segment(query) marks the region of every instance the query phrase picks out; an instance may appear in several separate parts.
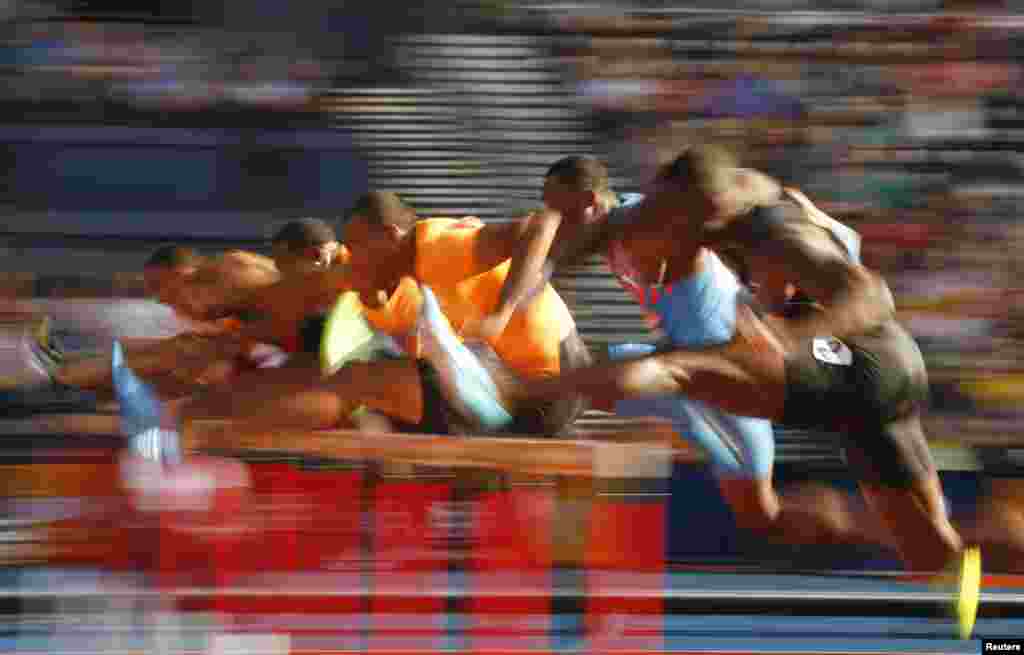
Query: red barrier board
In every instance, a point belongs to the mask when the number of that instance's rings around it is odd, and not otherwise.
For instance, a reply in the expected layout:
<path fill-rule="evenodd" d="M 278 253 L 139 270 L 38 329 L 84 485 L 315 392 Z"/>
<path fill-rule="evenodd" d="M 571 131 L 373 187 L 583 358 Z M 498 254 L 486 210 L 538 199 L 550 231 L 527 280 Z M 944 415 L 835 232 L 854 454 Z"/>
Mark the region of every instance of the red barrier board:
<path fill-rule="evenodd" d="M 417 477 L 408 469 L 383 469 L 371 489 L 372 508 L 366 518 L 371 530 L 369 550 L 371 560 L 369 585 L 368 646 L 369 650 L 412 647 L 442 650 L 446 636 L 447 601 L 443 594 L 449 587 L 449 536 L 453 514 L 451 476 Z"/>

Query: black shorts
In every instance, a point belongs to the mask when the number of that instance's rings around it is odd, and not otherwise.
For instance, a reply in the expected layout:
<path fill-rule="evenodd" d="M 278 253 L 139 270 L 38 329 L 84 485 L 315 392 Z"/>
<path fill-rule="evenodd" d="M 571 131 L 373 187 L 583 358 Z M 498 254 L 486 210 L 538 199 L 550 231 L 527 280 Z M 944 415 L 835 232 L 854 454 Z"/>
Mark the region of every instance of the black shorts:
<path fill-rule="evenodd" d="M 512 427 L 507 431 L 511 434 L 520 434 L 542 436 L 562 436 L 586 409 L 586 397 L 577 394 L 527 407 L 521 407 L 517 410 Z M 567 371 L 589 365 L 593 362 L 589 349 L 574 329 L 560 344 L 560 370 Z"/>
<path fill-rule="evenodd" d="M 891 487 L 905 487 L 934 473 L 935 469 L 919 417 L 928 401 L 928 383 L 923 357 L 912 337 L 895 322 L 890 322 L 874 333 L 841 342 L 834 339 L 810 339 L 801 351 L 786 360 L 787 388 L 783 426 L 829 431 L 840 435 L 850 468 L 861 481 Z"/>
<path fill-rule="evenodd" d="M 399 431 L 426 434 L 472 434 L 480 432 L 463 419 L 445 398 L 437 371 L 426 360 L 419 360 L 418 365 L 422 382 L 423 404 L 423 416 L 420 422 L 414 425 L 402 423 L 395 425 Z M 565 432 L 586 408 L 584 396 L 575 395 L 541 404 L 518 408 L 513 417 L 513 422 L 501 433 L 511 435 L 558 436 Z M 560 345 L 560 365 L 565 371 L 591 364 L 590 352 L 575 330 Z M 504 384 L 517 385 L 521 384 L 517 376 L 504 365 L 492 349 L 485 348 L 473 348 L 500 388 Z"/>

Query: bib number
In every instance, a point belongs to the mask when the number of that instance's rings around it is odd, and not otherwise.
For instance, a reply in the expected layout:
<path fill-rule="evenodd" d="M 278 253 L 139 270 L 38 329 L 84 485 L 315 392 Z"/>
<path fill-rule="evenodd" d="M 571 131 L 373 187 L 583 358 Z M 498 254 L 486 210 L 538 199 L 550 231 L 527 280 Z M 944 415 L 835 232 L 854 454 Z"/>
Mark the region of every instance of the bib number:
<path fill-rule="evenodd" d="M 815 359 L 827 364 L 842 366 L 851 366 L 853 359 L 852 352 L 846 344 L 833 337 L 827 337 L 823 338 L 814 338 L 812 342 L 812 352 Z"/>

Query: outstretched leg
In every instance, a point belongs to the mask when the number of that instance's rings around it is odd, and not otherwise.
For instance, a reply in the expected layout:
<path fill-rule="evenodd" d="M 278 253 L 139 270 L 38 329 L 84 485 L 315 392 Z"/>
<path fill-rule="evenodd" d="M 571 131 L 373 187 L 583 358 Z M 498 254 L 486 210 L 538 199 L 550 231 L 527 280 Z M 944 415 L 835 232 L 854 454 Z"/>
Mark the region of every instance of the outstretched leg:
<path fill-rule="evenodd" d="M 249 378 L 250 383 L 239 389 L 209 392 L 185 404 L 180 413 L 182 421 L 199 419 L 222 418 L 273 426 L 313 429 L 328 429 L 338 426 L 357 406 L 364 405 L 383 414 L 410 423 L 417 423 L 422 415 L 422 394 L 419 369 L 413 360 L 396 359 L 363 363 L 350 363 L 328 379 L 321 379 L 318 371 L 311 367 L 304 371 L 293 369 L 269 369 Z"/>
<path fill-rule="evenodd" d="M 737 336 L 728 344 L 697 350 L 674 350 L 632 360 L 599 364 L 576 369 L 553 378 L 532 382 L 526 391 L 532 398 L 558 398 L 580 393 L 603 405 L 621 399 L 639 396 L 677 394 L 703 402 L 733 414 L 777 420 L 782 417 L 786 395 L 786 368 L 784 351 L 765 325 L 747 311 L 741 311 L 737 319 Z"/>
<path fill-rule="evenodd" d="M 775 541 L 804 544 L 838 544 L 869 545 L 893 548 L 892 541 L 877 520 L 848 494 L 831 486 L 820 484 L 804 484 L 777 492 L 771 477 L 754 479 L 730 478 L 719 477 L 718 484 L 720 491 L 732 510 L 739 528 L 752 531 Z"/>
<path fill-rule="evenodd" d="M 126 365 L 142 378 L 159 377 L 172 377 L 182 382 L 197 383 L 194 379 L 203 373 L 212 370 L 214 363 L 221 362 L 230 366 L 240 350 L 228 341 L 185 334 L 142 345 L 126 347 Z M 54 379 L 61 384 L 87 389 L 109 388 L 112 383 L 110 360 L 105 355 L 66 360 L 53 374 Z"/>
<path fill-rule="evenodd" d="M 950 521 L 937 471 L 931 456 L 918 413 L 914 411 L 874 429 L 864 426 L 847 434 L 846 458 L 860 480 L 860 487 L 869 507 L 882 523 L 892 538 L 894 545 L 910 570 L 937 571 L 944 569 L 963 549 L 962 539 Z"/>
<path fill-rule="evenodd" d="M 771 425 L 763 420 L 729 414 L 707 403 L 695 401 L 686 396 L 670 394 L 627 399 L 615 403 L 616 412 L 637 415 L 657 415 L 672 419 L 674 425 L 707 452 L 722 496 L 732 510 L 738 526 L 774 540 L 790 543 L 825 543 L 888 544 L 876 521 L 869 521 L 870 515 L 846 493 L 824 485 L 808 485 L 778 493 L 773 485 L 774 440 Z M 630 352 L 642 351 L 640 347 L 630 347 Z"/>
<path fill-rule="evenodd" d="M 942 571 L 963 548 L 963 541 L 948 519 L 937 473 L 913 483 L 910 488 L 897 488 L 871 484 L 862 484 L 861 488 L 870 507 L 877 514 L 892 536 L 896 548 L 909 569 L 917 571 Z"/>
<path fill-rule="evenodd" d="M 955 522 L 966 543 L 980 546 L 985 554 L 986 568 L 992 572 L 1009 573 L 1024 573 L 1024 496 L 1020 493 L 1024 482 L 1018 479 L 1002 478 L 993 478 L 989 480 L 990 491 L 969 518 Z"/>

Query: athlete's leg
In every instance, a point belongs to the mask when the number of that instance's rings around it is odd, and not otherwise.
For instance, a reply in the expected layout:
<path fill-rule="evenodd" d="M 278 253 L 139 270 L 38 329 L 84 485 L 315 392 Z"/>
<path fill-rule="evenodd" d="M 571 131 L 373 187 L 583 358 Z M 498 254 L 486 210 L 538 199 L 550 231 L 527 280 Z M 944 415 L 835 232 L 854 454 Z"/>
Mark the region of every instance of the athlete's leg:
<path fill-rule="evenodd" d="M 860 486 L 869 506 L 891 535 L 894 545 L 909 568 L 924 571 L 941 571 L 963 548 L 963 541 L 950 521 L 937 472 L 931 457 L 918 413 L 914 413 L 891 422 L 878 431 L 863 431 L 850 439 L 852 445 L 847 447 L 847 459 L 861 479 Z"/>
<path fill-rule="evenodd" d="M 733 512 L 738 526 L 777 540 L 793 543 L 846 543 L 887 544 L 878 528 L 872 529 L 868 514 L 850 495 L 832 487 L 820 484 L 803 484 L 778 492 L 773 484 L 774 440 L 771 425 L 767 421 L 735 416 L 698 402 L 677 398 L 676 414 L 685 413 L 690 436 L 708 450 L 711 467 L 722 495 Z"/>
<path fill-rule="evenodd" d="M 784 353 L 777 340 L 768 332 L 768 328 L 749 312 L 743 311 L 737 319 L 737 335 L 730 343 L 698 350 L 675 350 L 628 361 L 594 365 L 568 372 L 554 378 L 531 382 L 527 393 L 536 398 L 557 398 L 574 393 L 581 393 L 596 400 L 617 400 L 634 396 L 677 394 L 715 406 L 732 414 L 776 420 L 783 416 L 786 396 L 786 365 Z"/>
<path fill-rule="evenodd" d="M 756 532 L 768 538 L 788 543 L 815 544 L 853 544 L 892 547 L 892 540 L 878 520 L 849 494 L 829 485 L 814 483 L 803 484 L 777 491 L 770 476 L 753 478 L 718 476 L 718 484 L 720 491 L 734 513 L 738 527 Z"/>
<path fill-rule="evenodd" d="M 963 542 L 947 517 L 938 477 L 934 475 L 916 482 L 910 488 L 899 488 L 863 483 L 861 488 L 872 510 L 877 513 L 883 524 L 891 534 L 894 544 L 909 569 L 923 571 L 940 571 L 963 549 Z"/>
<path fill-rule="evenodd" d="M 783 530 L 780 524 L 789 524 L 783 518 L 780 501 L 772 483 L 772 470 L 774 459 L 774 437 L 771 424 L 765 420 L 733 416 L 700 402 L 677 395 L 671 394 L 622 399 L 615 404 L 616 414 L 628 416 L 657 416 L 671 420 L 674 429 L 684 438 L 698 445 L 707 455 L 710 468 L 717 480 L 722 496 L 733 511 L 738 527 L 775 537 L 789 538 L 798 534 Z M 625 344 L 611 349 L 608 353 L 615 359 L 629 359 L 652 354 L 655 347 L 636 344 Z M 802 525 L 801 535 L 807 532 Z"/>
<path fill-rule="evenodd" d="M 423 412 L 420 373 L 415 361 L 402 359 L 351 363 L 329 378 L 322 380 L 315 368 L 304 371 L 295 368 L 283 370 L 267 369 L 257 378 L 253 375 L 244 388 L 225 391 L 212 391 L 186 403 L 181 412 L 181 420 L 224 418 L 266 425 L 319 429 L 333 428 L 348 417 L 354 408 L 363 405 L 389 416 L 411 423 L 419 422 Z"/>
<path fill-rule="evenodd" d="M 974 515 L 968 519 L 954 522 L 967 544 L 981 546 L 985 554 L 986 568 L 994 572 L 1011 573 L 1024 573 L 1024 503 L 1021 488 L 1024 484 L 1020 479 L 995 478 L 989 480 L 990 491 L 975 510 Z"/>
<path fill-rule="evenodd" d="M 739 526 L 785 542 L 796 543 L 859 544 L 888 545 L 889 541 L 878 523 L 862 504 L 849 494 L 831 486 L 817 483 L 804 483 L 777 491 L 773 482 L 774 440 L 770 425 L 764 421 L 731 415 L 705 405 L 701 413 L 707 426 L 736 452 L 739 465 L 735 468 L 719 465 L 714 468 L 720 491 L 733 511 Z"/>
<path fill-rule="evenodd" d="M 1024 482 L 1019 475 L 1019 464 L 1012 459 L 1013 448 L 981 448 L 975 452 L 981 462 L 984 478 L 985 492 L 972 512 L 956 517 L 954 524 L 967 544 L 981 546 L 985 556 L 986 569 L 994 572 L 1013 573 L 1024 573 Z"/>
<path fill-rule="evenodd" d="M 214 372 L 214 363 L 218 361 L 229 363 L 236 357 L 238 348 L 232 347 L 228 341 L 198 337 L 194 335 L 180 335 L 150 343 L 127 347 L 125 357 L 127 366 L 143 379 L 158 376 L 172 377 L 184 381 L 200 377 L 204 370 L 211 374 Z M 61 384 L 83 388 L 103 388 L 111 386 L 111 368 L 109 358 L 105 356 L 91 356 L 83 358 L 66 360 L 53 374 L 54 379 Z"/>
<path fill-rule="evenodd" d="M 759 431 L 757 423 L 746 417 L 755 416 L 772 419 L 781 417 L 786 395 L 785 361 L 780 348 L 761 323 L 748 312 L 740 312 L 737 338 L 728 344 L 697 351 L 673 351 L 615 365 L 596 366 L 564 376 L 542 391 L 549 394 L 582 387 L 590 393 L 624 395 L 679 394 L 700 400 L 674 406 L 674 413 L 685 417 L 687 427 L 713 457 L 723 496 L 733 510 L 740 525 L 792 541 L 842 543 L 888 543 L 876 523 L 864 521 L 864 512 L 842 492 L 824 487 L 804 488 L 780 498 L 772 485 L 773 442 L 769 424 Z"/>

